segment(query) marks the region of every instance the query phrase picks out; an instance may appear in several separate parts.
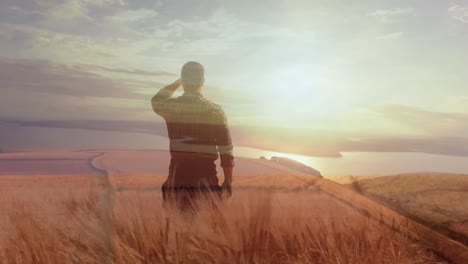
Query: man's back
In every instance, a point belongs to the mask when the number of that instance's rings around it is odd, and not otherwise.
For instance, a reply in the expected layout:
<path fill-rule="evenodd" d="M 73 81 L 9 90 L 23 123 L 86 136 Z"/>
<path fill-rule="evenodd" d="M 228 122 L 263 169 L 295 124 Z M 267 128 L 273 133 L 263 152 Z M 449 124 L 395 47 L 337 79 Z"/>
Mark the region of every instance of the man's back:
<path fill-rule="evenodd" d="M 204 98 L 202 94 L 186 92 L 181 96 L 177 98 L 169 98 L 170 94 L 163 88 L 153 99 L 153 107 L 156 113 L 163 117 L 166 121 L 168 133 L 170 140 L 171 159 L 175 162 L 183 162 L 189 160 L 196 160 L 203 163 L 203 160 L 214 161 L 218 158 L 218 152 L 221 156 L 221 161 L 222 165 L 232 165 L 233 158 L 232 153 L 232 145 L 226 118 L 223 109 L 218 105 Z"/>
<path fill-rule="evenodd" d="M 202 65 L 196 62 L 188 62 L 183 66 L 180 79 L 162 89 L 153 97 L 151 102 L 154 111 L 165 119 L 170 140 L 171 160 L 168 178 L 162 187 L 164 201 L 175 201 L 176 205 L 181 208 L 190 207 L 193 199 L 208 192 L 220 194 L 222 190 L 231 196 L 232 173 L 234 165 L 233 148 L 225 114 L 220 106 L 204 98 L 201 93 L 204 82 L 204 69 Z M 223 184 L 219 187 L 215 162 L 220 155 L 225 178 Z M 182 96 L 175 98 L 170 98 L 181 84 L 185 92 Z"/>

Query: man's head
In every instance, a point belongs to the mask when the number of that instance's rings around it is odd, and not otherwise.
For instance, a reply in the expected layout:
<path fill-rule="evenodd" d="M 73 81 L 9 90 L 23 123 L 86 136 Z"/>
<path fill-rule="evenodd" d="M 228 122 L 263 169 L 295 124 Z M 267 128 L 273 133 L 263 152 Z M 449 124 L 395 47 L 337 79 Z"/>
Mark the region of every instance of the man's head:
<path fill-rule="evenodd" d="M 185 63 L 181 71 L 181 81 L 184 88 L 184 91 L 189 92 L 200 92 L 202 87 L 203 87 L 205 81 L 204 76 L 204 70 L 203 66 L 199 63 L 194 61 L 190 61 L 186 63 Z"/>

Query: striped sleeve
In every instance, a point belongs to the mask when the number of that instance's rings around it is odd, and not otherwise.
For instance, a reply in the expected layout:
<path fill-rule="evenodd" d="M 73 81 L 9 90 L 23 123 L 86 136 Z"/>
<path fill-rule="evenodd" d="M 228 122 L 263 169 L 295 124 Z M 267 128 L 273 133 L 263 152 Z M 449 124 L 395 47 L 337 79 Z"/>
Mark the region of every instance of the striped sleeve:
<path fill-rule="evenodd" d="M 232 142 L 226 116 L 223 110 L 218 110 L 218 122 L 216 122 L 216 142 L 221 161 L 221 167 L 234 167 L 235 163 L 234 161 L 233 148 Z"/>

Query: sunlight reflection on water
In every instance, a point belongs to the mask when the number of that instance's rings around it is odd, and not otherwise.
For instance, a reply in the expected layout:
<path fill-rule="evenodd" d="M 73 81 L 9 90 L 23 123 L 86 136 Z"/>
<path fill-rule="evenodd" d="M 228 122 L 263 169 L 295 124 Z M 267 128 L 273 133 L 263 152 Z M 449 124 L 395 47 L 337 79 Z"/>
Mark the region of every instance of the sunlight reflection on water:
<path fill-rule="evenodd" d="M 379 175 L 422 172 L 436 172 L 453 173 L 468 174 L 468 157 L 450 156 L 421 153 L 391 152 L 342 152 L 342 158 L 318 157 L 313 157 L 289 154 L 244 147 L 236 147 L 236 156 L 255 158 L 262 156 L 269 158 L 275 156 L 288 157 L 303 163 L 318 170 L 324 175 Z"/>

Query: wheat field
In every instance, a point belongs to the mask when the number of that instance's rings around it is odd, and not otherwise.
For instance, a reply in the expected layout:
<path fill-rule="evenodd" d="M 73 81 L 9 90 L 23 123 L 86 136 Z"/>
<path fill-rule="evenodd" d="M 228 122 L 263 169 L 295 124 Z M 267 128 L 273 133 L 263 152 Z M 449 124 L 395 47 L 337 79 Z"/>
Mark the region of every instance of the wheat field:
<path fill-rule="evenodd" d="M 102 200 L 102 189 L 90 188 L 86 191 L 82 190 L 51 196 L 37 194 L 33 199 L 12 198 L 12 205 L 8 208 L 9 228 L 0 243 L 0 263 L 218 263 L 443 263 L 428 250 L 375 221 L 362 216 L 318 191 L 287 191 L 251 189 L 236 189 L 232 199 L 216 203 L 215 209 L 200 201 L 200 210 L 194 215 L 187 215 L 174 210 L 161 210 L 161 193 L 157 191 L 132 191 L 115 193 L 115 203 L 111 209 Z"/>
<path fill-rule="evenodd" d="M 217 202 L 215 207 L 201 201 L 197 215 L 182 214 L 176 210 L 162 208 L 161 185 L 166 178 L 167 153 L 156 151 L 133 151 L 81 152 L 67 153 L 24 153 L 3 155 L 3 166 L 0 173 L 0 264 L 27 263 L 126 263 L 130 264 L 139 263 L 446 263 L 430 250 L 375 220 L 323 191 L 315 183 L 316 177 L 293 174 L 290 170 L 271 165 L 265 161 L 238 158 L 238 171 L 235 175 L 232 198 Z"/>

